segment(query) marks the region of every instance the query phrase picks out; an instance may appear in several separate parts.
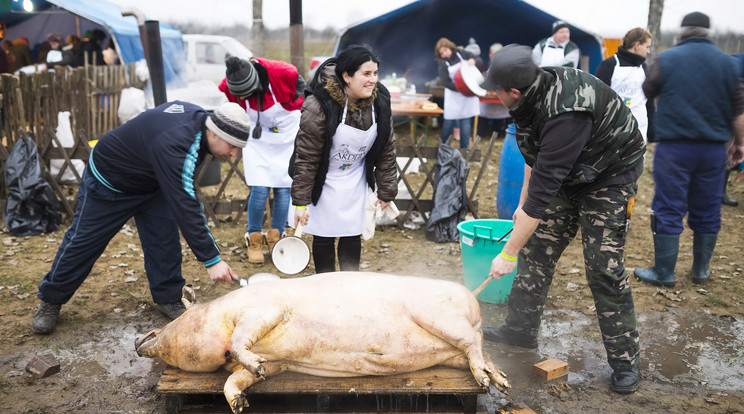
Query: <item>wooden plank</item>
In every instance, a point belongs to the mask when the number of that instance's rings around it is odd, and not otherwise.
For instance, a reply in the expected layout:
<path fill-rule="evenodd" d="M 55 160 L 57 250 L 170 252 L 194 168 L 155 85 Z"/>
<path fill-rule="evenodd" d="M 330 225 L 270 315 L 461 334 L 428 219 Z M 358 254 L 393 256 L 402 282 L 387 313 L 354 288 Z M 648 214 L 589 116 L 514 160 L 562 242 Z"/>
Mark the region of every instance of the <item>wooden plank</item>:
<path fill-rule="evenodd" d="M 391 394 L 484 394 L 488 391 L 479 386 L 469 371 L 450 368 L 435 367 L 410 373 L 387 376 L 370 376 L 345 378 L 329 377 L 320 377 L 292 372 L 286 372 L 259 382 L 244 391 L 248 394 Z M 183 371 L 169 366 L 163 373 L 157 389 L 160 394 L 219 394 L 223 392 L 224 383 L 230 373 L 224 370 L 208 373 L 196 373 Z"/>

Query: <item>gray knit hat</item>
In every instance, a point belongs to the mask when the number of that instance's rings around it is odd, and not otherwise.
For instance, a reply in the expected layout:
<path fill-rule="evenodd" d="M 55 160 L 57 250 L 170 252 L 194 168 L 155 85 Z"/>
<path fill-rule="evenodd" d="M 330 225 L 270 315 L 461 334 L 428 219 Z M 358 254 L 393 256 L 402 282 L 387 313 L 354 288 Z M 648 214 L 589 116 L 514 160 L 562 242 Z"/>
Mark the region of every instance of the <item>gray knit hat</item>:
<path fill-rule="evenodd" d="M 564 21 L 560 20 L 558 20 L 554 22 L 552 26 L 552 34 L 554 34 L 559 30 L 562 28 L 568 28 L 570 29 L 568 24 Z"/>
<path fill-rule="evenodd" d="M 239 97 L 243 97 L 251 95 L 254 91 L 258 89 L 260 85 L 258 74 L 252 63 L 234 56 L 229 56 L 226 61 L 226 80 L 229 92 L 233 95 Z"/>
<path fill-rule="evenodd" d="M 57 32 L 51 32 L 53 33 L 49 33 L 46 37 L 47 42 L 54 42 L 59 44 L 63 46 L 65 42 L 61 34 Z"/>
<path fill-rule="evenodd" d="M 486 80 L 480 86 L 487 90 L 495 91 L 501 88 L 508 89 L 514 88 L 519 89 L 529 85 L 534 81 L 537 75 L 538 69 L 532 59 L 532 47 L 515 44 L 510 44 L 497 51 L 492 57 L 490 66 L 486 76 Z"/>
<path fill-rule="evenodd" d="M 228 102 L 221 105 L 206 119 L 206 127 L 220 138 L 233 146 L 242 148 L 246 146 L 246 143 L 250 133 L 250 120 L 245 110 L 237 104 L 232 102 Z"/>

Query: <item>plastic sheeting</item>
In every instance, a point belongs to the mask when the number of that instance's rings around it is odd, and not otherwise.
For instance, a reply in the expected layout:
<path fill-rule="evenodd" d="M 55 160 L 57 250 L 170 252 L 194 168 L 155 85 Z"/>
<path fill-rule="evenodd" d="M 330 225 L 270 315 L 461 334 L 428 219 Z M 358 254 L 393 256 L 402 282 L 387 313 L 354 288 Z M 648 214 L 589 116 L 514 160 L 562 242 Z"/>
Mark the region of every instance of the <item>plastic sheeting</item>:
<path fill-rule="evenodd" d="M 61 212 L 60 205 L 51 187 L 43 178 L 39 160 L 38 150 L 34 142 L 30 137 L 26 136 L 18 140 L 11 151 L 5 165 L 5 182 L 9 193 L 3 213 L 3 219 L 6 227 L 14 236 L 23 236 L 34 235 L 54 231 L 59 227 Z"/>
<path fill-rule="evenodd" d="M 50 32 L 58 32 L 64 35 L 77 34 L 81 36 L 88 30 L 101 29 L 108 35 L 102 47 L 107 46 L 109 38 L 113 37 L 118 52 L 124 64 L 136 62 L 144 58 L 144 51 L 140 37 L 139 28 L 136 18 L 132 16 L 123 17 L 119 6 L 102 0 L 35 0 L 35 11 L 30 13 L 17 10 L 0 12 L 0 17 L 7 25 L 7 40 L 26 36 L 33 50 L 34 46 L 42 43 Z M 183 88 L 186 84 L 186 57 L 180 31 L 171 26 L 161 23 L 160 28 L 161 44 L 166 82 Z"/>
<path fill-rule="evenodd" d="M 533 47 L 538 41 L 551 35 L 553 23 L 557 18 L 522 0 L 419 0 L 377 17 L 343 29 L 339 36 L 333 55 L 338 55 L 344 48 L 354 44 L 370 44 L 381 56 L 380 76 L 391 75 L 394 71 L 400 76 L 405 73 L 408 82 L 416 85 L 417 90 L 426 91 L 425 83 L 438 77 L 433 47 L 439 38 L 446 37 L 458 45 L 467 45 L 470 37 L 479 44 L 484 62 L 488 61 L 488 51 L 491 44 L 498 42 L 502 44 L 519 43 Z M 579 46 L 582 55 L 588 57 L 589 72 L 594 73 L 596 67 L 603 59 L 601 37 L 574 25 L 569 21 L 572 40 Z M 566 8 L 567 18 L 572 13 Z"/>
<path fill-rule="evenodd" d="M 434 167 L 435 173 L 434 183 L 433 206 L 427 226 L 427 239 L 438 242 L 449 242 L 458 241 L 459 235 L 457 224 L 465 219 L 467 208 L 466 182 L 470 168 L 467 162 L 458 150 L 447 144 L 441 144 L 439 148 L 436 163 Z"/>

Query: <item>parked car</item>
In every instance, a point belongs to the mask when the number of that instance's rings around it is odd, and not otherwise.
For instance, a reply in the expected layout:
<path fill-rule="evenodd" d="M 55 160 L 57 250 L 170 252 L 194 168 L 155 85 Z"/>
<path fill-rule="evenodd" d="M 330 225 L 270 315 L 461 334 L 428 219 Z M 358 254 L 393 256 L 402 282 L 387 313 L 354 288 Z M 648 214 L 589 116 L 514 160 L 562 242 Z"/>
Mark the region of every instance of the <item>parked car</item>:
<path fill-rule="evenodd" d="M 228 36 L 196 34 L 183 34 L 183 38 L 187 59 L 187 68 L 188 80 L 190 83 L 200 80 L 210 80 L 218 84 L 221 82 L 225 75 L 225 60 L 230 56 L 236 56 L 246 60 L 250 58 L 254 55 L 249 49 L 236 39 Z"/>
<path fill-rule="evenodd" d="M 312 80 L 318 67 L 324 62 L 332 56 L 316 56 L 311 59 L 309 66 L 307 80 L 308 85 Z"/>

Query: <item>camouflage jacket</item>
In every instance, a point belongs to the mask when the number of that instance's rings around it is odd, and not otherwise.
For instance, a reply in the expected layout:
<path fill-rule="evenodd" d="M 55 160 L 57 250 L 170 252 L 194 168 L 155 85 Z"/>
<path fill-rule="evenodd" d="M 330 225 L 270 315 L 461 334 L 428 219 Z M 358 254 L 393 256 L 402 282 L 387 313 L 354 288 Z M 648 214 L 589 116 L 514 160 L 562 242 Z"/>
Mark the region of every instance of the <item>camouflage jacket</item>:
<path fill-rule="evenodd" d="M 643 170 L 643 156 L 645 152 L 645 144 L 632 113 L 611 88 L 596 78 L 579 70 L 560 67 L 547 67 L 540 70 L 536 79 L 524 92 L 510 112 L 515 121 L 517 142 L 527 164 L 534 169 L 543 138 L 543 127 L 548 120 L 572 111 L 589 113 L 592 117 L 591 135 L 562 183 L 561 188 L 569 197 L 576 197 L 612 184 L 625 184 L 635 182 Z"/>

